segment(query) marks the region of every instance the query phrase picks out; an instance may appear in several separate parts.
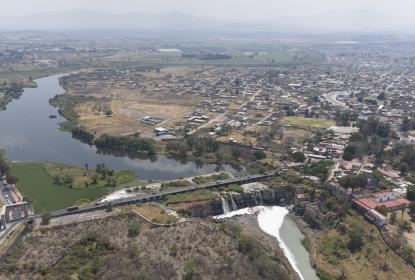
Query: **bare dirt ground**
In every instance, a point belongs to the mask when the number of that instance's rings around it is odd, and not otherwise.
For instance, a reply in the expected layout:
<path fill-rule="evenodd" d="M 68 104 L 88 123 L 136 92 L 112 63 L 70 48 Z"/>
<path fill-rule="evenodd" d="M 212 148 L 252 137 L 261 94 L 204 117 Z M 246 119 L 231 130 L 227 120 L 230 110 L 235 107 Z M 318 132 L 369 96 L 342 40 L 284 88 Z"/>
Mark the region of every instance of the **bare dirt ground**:
<path fill-rule="evenodd" d="M 112 93 L 113 98 L 111 100 L 105 99 L 101 99 L 97 101 L 88 101 L 80 104 L 75 110 L 79 115 L 81 124 L 99 135 L 104 133 L 117 134 L 129 134 L 137 132 L 146 133 L 151 132 L 155 127 L 142 123 L 141 119 L 146 116 L 156 117 L 165 120 L 157 126 L 165 126 L 170 127 L 182 121 L 184 117 L 192 113 L 198 100 L 191 100 L 172 99 L 172 97 L 155 96 L 151 98 L 146 98 L 145 94 L 141 94 L 131 91 L 125 91 L 121 94 Z M 113 115 L 108 117 L 105 113 L 106 110 L 111 110 Z M 121 99 L 120 95 L 124 96 Z"/>

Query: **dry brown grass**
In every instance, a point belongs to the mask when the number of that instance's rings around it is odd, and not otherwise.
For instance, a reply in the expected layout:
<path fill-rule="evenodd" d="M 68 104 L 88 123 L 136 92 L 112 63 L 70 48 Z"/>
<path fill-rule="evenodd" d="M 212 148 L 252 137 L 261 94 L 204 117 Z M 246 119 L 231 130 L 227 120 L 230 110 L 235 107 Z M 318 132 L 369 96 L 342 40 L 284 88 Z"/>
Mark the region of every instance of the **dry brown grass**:
<path fill-rule="evenodd" d="M 132 206 L 132 208 L 148 219 L 148 220 L 164 224 L 177 222 L 177 218 L 173 215 L 169 215 L 165 210 L 154 204 L 142 204 L 144 205 L 140 205 Z"/>
<path fill-rule="evenodd" d="M 293 141 L 300 141 L 310 137 L 314 134 L 313 133 L 307 130 L 299 129 L 289 129 L 285 128 L 283 134 L 283 139 L 292 138 L 295 140 Z"/>
<path fill-rule="evenodd" d="M 140 275 L 148 275 L 145 279 L 182 279 L 185 269 L 191 265 L 194 269 L 194 276 L 198 279 L 247 279 L 251 280 L 262 279 L 293 279 L 289 274 L 286 262 L 277 248 L 277 243 L 269 243 L 273 247 L 265 246 L 262 235 L 256 236 L 262 251 L 262 257 L 260 262 L 253 260 L 239 250 L 238 238 L 233 234 L 229 224 L 223 225 L 201 220 L 170 227 L 152 227 L 142 223 L 140 233 L 135 237 L 128 236 L 129 225 L 139 223 L 138 219 L 133 216 L 125 215 L 91 222 L 35 231 L 27 235 L 19 245 L 15 248 L 10 256 L 0 264 L 0 278 L 7 276 L 12 279 L 63 279 L 79 278 L 86 271 L 94 274 L 86 278 L 106 279 L 144 279 Z M 91 232 L 96 232 L 97 240 L 101 240 L 111 245 L 106 247 L 95 246 L 87 246 L 86 236 L 91 236 Z"/>
<path fill-rule="evenodd" d="M 355 215 L 348 215 L 346 219 L 346 224 L 358 223 L 364 230 L 363 238 L 364 242 L 362 249 L 354 253 L 349 252 L 345 258 L 341 260 L 334 256 L 340 251 L 333 252 L 328 256 L 321 252 L 322 248 L 326 248 L 324 252 L 327 252 L 327 242 L 333 242 L 338 239 L 347 241 L 347 235 L 342 235 L 337 231 L 332 229 L 326 233 L 320 232 L 317 239 L 312 242 L 316 242 L 320 249 L 312 252 L 319 268 L 336 276 L 340 276 L 343 269 L 347 279 L 353 280 L 368 279 L 391 280 L 415 279 L 415 269 L 404 261 L 391 250 L 389 251 L 387 261 L 388 268 L 385 272 L 382 268 L 386 253 L 386 247 L 381 238 L 378 229 L 373 225 L 369 223 L 362 217 Z"/>
<path fill-rule="evenodd" d="M 76 111 L 80 116 L 79 120 L 82 125 L 99 135 L 104 133 L 117 134 L 131 134 L 137 132 L 145 133 L 149 134 L 154 128 L 152 126 L 141 123 L 141 119 L 145 116 L 151 116 L 165 119 L 159 126 L 171 127 L 178 123 L 184 121 L 183 117 L 191 114 L 194 110 L 196 105 L 199 101 L 199 97 L 190 98 L 178 97 L 176 98 L 166 93 L 158 93 L 149 97 L 145 94 L 139 93 L 133 90 L 120 90 L 116 89 L 108 93 L 90 93 L 98 99 L 93 101 L 87 101 L 78 105 Z M 113 117 L 108 117 L 105 113 L 109 108 L 113 113 Z"/>

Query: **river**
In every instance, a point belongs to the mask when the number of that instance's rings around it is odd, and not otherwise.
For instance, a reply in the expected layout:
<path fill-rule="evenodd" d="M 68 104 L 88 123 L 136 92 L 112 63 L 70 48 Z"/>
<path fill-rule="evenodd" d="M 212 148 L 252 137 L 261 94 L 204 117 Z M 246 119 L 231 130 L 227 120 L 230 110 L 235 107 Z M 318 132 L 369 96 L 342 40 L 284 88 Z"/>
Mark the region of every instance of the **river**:
<path fill-rule="evenodd" d="M 257 218 L 258 224 L 262 231 L 276 238 L 276 240 L 294 270 L 295 270 L 302 280 L 318 280 L 315 270 L 311 266 L 309 253 L 302 244 L 304 236 L 292 218 L 288 214 L 289 212 L 287 208 L 278 206 L 272 206 L 268 207 L 262 206 L 256 206 L 258 207 L 240 209 L 215 217 L 218 219 L 231 217 L 233 216 L 258 213 Z"/>
<path fill-rule="evenodd" d="M 162 155 L 157 155 L 151 159 L 142 159 L 98 153 L 96 148 L 74 139 L 70 133 L 59 130 L 59 123 L 66 120 L 59 115 L 58 110 L 49 104 L 49 99 L 59 94 L 63 94 L 64 90 L 59 84 L 59 78 L 63 75 L 54 75 L 36 80 L 37 88 L 26 88 L 22 96 L 8 105 L 6 111 L 0 111 L 0 148 L 5 150 L 7 158 L 14 161 L 30 160 L 35 161 L 49 161 L 84 167 L 85 163 L 92 167 L 99 163 L 105 163 L 107 167 L 116 170 L 132 170 L 136 172 L 139 179 L 152 179 L 165 180 L 214 172 L 219 167 L 215 164 L 206 164 L 199 166 L 192 162 L 183 163 Z M 235 173 L 234 169 L 224 164 L 223 170 Z M 49 115 L 58 115 L 57 119 L 50 119 Z"/>

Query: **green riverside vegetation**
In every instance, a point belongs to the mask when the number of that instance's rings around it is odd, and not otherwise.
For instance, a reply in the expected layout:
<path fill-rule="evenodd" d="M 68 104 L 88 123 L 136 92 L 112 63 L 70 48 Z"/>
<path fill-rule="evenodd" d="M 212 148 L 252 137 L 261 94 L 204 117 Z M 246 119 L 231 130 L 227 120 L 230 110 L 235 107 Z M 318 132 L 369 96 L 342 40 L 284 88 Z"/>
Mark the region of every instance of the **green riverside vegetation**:
<path fill-rule="evenodd" d="M 103 180 L 102 175 L 98 175 L 91 171 L 91 180 L 96 180 L 96 184 L 90 183 L 88 184 L 78 185 L 82 180 L 81 177 L 69 175 L 79 172 L 80 168 L 72 167 L 67 167 L 61 171 L 63 184 L 54 177 L 47 169 L 56 170 L 56 166 L 51 165 L 50 163 L 28 162 L 20 162 L 11 164 L 11 174 L 17 178 L 17 185 L 23 196 L 32 203 L 36 212 L 50 211 L 68 207 L 83 201 L 93 201 L 105 195 L 113 190 L 114 185 L 117 181 L 117 171 L 114 176 L 106 175 L 108 177 Z M 121 178 L 121 183 L 131 179 L 126 174 L 122 174 L 118 177 Z M 69 172 L 68 170 L 75 170 Z"/>

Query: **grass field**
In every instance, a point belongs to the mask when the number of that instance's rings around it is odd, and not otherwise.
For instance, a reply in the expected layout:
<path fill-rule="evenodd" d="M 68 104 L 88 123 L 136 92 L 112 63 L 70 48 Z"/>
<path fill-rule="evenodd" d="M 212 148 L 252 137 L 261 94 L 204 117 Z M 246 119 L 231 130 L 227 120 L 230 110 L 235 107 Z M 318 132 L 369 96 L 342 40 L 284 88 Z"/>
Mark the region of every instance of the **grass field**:
<path fill-rule="evenodd" d="M 72 184 L 73 188 L 80 189 L 85 188 L 85 184 L 91 185 L 93 181 L 92 177 L 94 176 L 98 177 L 97 181 L 94 187 L 105 187 L 108 182 L 104 179 L 100 179 L 96 171 L 89 169 L 87 175 L 85 169 L 73 166 L 70 166 L 58 163 L 46 162 L 44 165 L 47 171 L 52 177 L 56 176 L 61 177 L 69 177 L 73 180 Z M 131 182 L 136 179 L 136 174 L 131 171 L 115 171 L 113 176 L 111 176 L 116 182 L 117 186 Z"/>
<path fill-rule="evenodd" d="M 301 126 L 319 128 L 327 128 L 332 126 L 335 125 L 335 121 L 319 118 L 307 118 L 295 116 L 290 116 L 288 117 L 284 117 L 282 121 L 283 121 L 283 123 L 295 126 Z"/>
<path fill-rule="evenodd" d="M 406 133 L 408 133 L 408 135 L 413 136 L 415 136 L 415 130 L 410 130 Z"/>
<path fill-rule="evenodd" d="M 131 207 L 136 210 L 142 215 L 148 219 L 153 222 L 167 224 L 173 223 L 177 221 L 176 217 L 172 215 L 169 215 L 165 210 L 161 209 L 159 205 L 148 203 L 150 204 L 136 205 Z"/>
<path fill-rule="evenodd" d="M 85 202 L 86 199 L 92 201 L 107 194 L 110 190 L 110 188 L 99 186 L 92 186 L 81 188 L 70 188 L 66 186 L 53 184 L 53 178 L 47 170 L 44 163 L 28 162 L 21 162 L 11 164 L 11 172 L 18 180 L 17 185 L 23 196 L 31 201 L 36 212 L 49 211 L 68 207 L 82 201 Z"/>
<path fill-rule="evenodd" d="M 216 195 L 212 192 L 208 190 L 204 189 L 194 191 L 173 195 L 168 195 L 167 198 L 165 202 L 166 205 L 171 204 L 186 202 L 196 202 L 209 200 L 217 198 L 216 197 Z"/>

